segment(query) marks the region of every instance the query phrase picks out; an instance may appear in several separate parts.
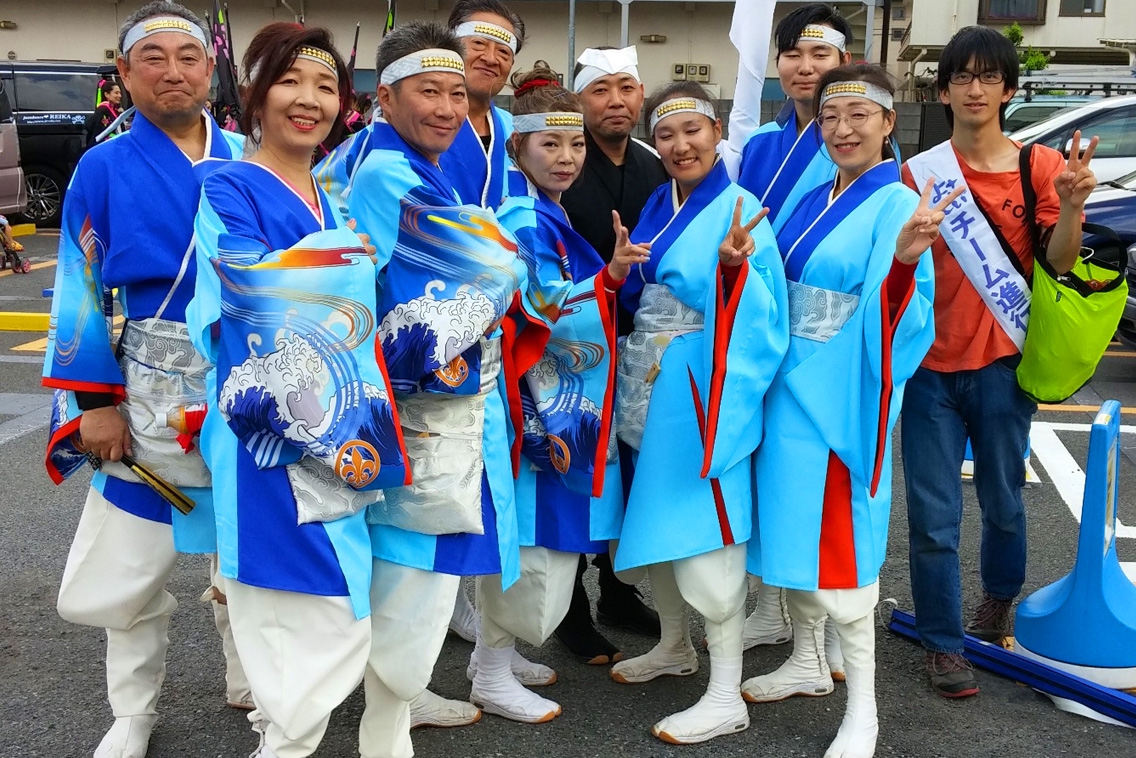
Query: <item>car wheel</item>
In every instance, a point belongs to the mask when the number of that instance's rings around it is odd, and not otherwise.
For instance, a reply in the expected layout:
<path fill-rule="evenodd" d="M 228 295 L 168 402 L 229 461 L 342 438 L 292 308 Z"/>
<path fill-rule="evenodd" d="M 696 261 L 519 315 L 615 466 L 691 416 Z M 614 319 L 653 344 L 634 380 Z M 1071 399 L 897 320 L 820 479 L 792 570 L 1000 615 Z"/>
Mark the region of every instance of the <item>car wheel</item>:
<path fill-rule="evenodd" d="M 39 226 L 50 227 L 58 227 L 60 223 L 63 200 L 66 184 L 62 176 L 52 169 L 37 167 L 30 167 L 25 170 L 25 182 L 27 197 L 27 205 L 23 215 L 29 221 Z"/>

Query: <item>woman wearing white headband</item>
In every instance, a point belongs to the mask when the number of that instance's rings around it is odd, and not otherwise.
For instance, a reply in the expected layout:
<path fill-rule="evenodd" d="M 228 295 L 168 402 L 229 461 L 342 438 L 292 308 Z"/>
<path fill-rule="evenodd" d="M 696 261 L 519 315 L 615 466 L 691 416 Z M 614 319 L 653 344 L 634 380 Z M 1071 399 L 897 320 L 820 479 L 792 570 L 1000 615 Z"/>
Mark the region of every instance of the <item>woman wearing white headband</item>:
<path fill-rule="evenodd" d="M 868 758 L 873 755 L 878 731 L 874 691 L 874 609 L 878 596 L 878 574 L 884 559 L 891 500 L 891 436 L 906 383 L 934 339 L 932 261 L 920 259 L 938 233 L 944 209 L 962 190 L 931 200 L 930 184 L 921 198 L 902 184 L 888 139 L 895 125 L 890 76 L 877 65 L 860 65 L 835 68 L 820 79 L 814 113 L 827 149 L 837 167 L 836 179 L 807 193 L 777 235 L 789 288 L 790 348 L 765 399 L 765 423 L 770 431 L 757 453 L 755 467 L 757 536 L 749 545 L 748 570 L 771 585 L 786 588 L 788 610 L 794 626 L 794 653 L 778 671 L 745 681 L 742 694 L 752 702 L 772 702 L 796 695 L 825 695 L 833 688 L 816 684 L 816 669 L 824 644 L 823 622 L 835 625 L 844 659 L 848 698 L 844 720 L 826 758 Z"/>
<path fill-rule="evenodd" d="M 705 616 L 711 667 L 709 687 L 697 704 L 654 725 L 653 734 L 670 743 L 696 743 L 749 728 L 749 715 L 739 690 L 742 670 L 742 630 L 746 592 L 745 547 L 752 528 L 751 456 L 760 442 L 762 397 L 780 362 L 788 341 L 786 292 L 773 234 L 756 197 L 731 182 L 716 154 L 722 128 L 710 99 L 698 84 L 684 83 L 667 86 L 649 98 L 647 106 L 656 147 L 672 180 L 652 195 L 633 234 L 620 228 L 617 248 L 628 248 L 649 260 L 634 267 L 621 291 L 621 299 L 634 315 L 635 327 L 620 355 L 617 383 L 617 431 L 637 456 L 614 566 L 627 581 L 637 579 L 645 566 L 661 625 L 661 641 L 647 654 L 615 664 L 610 675 L 620 683 L 640 683 L 665 675 L 689 676 L 699 670 L 698 658 L 690 640 L 689 608 Z"/>
<path fill-rule="evenodd" d="M 242 127 L 250 136 L 251 156 L 222 166 L 205 180 L 196 226 L 198 260 L 196 293 L 187 315 L 194 341 L 215 365 L 202 444 L 214 478 L 220 560 L 232 629 L 256 703 L 261 743 L 253 755 L 263 758 L 301 758 L 317 750 L 332 711 L 361 681 L 370 649 L 370 541 L 363 509 L 376 493 L 358 492 L 341 477 L 343 448 L 321 459 L 311 447 L 299 458 L 300 438 L 280 429 L 312 428 L 313 411 L 321 431 L 300 437 L 355 440 L 360 436 L 334 402 L 327 404 L 313 385 L 369 387 L 390 414 L 389 387 L 376 381 L 375 342 L 363 339 L 373 370 L 367 379 L 358 367 L 368 363 L 320 323 L 352 315 L 369 294 L 373 310 L 375 267 L 359 239 L 309 172 L 313 152 L 334 131 L 342 131 L 350 89 L 349 73 L 326 30 L 279 22 L 263 27 L 251 41 L 244 59 L 247 90 Z M 398 427 L 388 421 L 382 460 L 384 486 L 401 484 Z M 275 464 L 265 462 L 265 446 L 283 446 L 298 453 Z M 330 368 L 305 375 L 312 364 Z M 318 305 L 335 301 L 338 309 Z"/>
<path fill-rule="evenodd" d="M 573 230 L 559 199 L 582 171 L 585 147 L 580 99 L 560 86 L 555 73 L 545 68 L 515 76 L 514 133 L 511 140 L 517 168 L 509 173 L 509 195 L 498 212 L 499 221 L 516 236 L 529 271 L 530 288 L 540 292 L 532 301 L 545 304 L 539 311 L 527 312 L 528 329 L 552 331 L 546 346 L 518 385 L 524 417 L 521 465 L 516 488 L 521 550 L 521 579 L 504 593 L 498 576 L 478 579 L 478 603 L 481 615 L 471 700 L 484 710 L 519 722 L 545 722 L 560 714 L 560 706 L 523 688 L 509 669 L 517 634 L 536 646 L 543 643 L 568 612 L 580 553 L 607 552 L 609 540 L 618 538 L 623 506 L 617 459 L 609 460 L 614 394 L 615 292 L 633 264 L 647 259 L 628 246 L 606 267 L 597 252 Z"/>

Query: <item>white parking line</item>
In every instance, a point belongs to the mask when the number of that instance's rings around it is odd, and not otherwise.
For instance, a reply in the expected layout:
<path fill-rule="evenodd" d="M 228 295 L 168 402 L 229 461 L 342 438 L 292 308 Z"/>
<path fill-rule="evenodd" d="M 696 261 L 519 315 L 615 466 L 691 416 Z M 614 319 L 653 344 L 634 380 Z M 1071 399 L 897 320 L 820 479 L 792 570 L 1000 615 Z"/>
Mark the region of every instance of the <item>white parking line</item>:
<path fill-rule="evenodd" d="M 1036 455 L 1075 519 L 1080 523 L 1085 483 L 1085 473 L 1058 437 L 1057 431 L 1072 431 L 1088 433 L 1092 426 L 1088 424 L 1081 424 L 1046 422 L 1033 422 L 1030 434 L 1031 452 Z M 1116 533 L 1117 538 L 1136 538 L 1136 527 L 1122 525 L 1118 518 Z M 1136 434 L 1136 426 L 1123 425 L 1119 428 L 1122 434 Z"/>
<path fill-rule="evenodd" d="M 46 393 L 31 394 L 17 393 L 0 393 L 0 415 L 16 416 L 0 424 L 0 445 L 40 429 L 48 424 L 51 418 L 53 395 Z"/>

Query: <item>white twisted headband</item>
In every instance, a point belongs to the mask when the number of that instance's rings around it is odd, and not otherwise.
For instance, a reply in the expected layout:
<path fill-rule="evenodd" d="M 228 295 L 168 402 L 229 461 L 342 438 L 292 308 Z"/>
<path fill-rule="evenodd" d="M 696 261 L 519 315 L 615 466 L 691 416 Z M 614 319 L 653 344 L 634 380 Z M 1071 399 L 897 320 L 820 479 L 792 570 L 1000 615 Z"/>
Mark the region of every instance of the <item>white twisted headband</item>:
<path fill-rule="evenodd" d="M 483 21 L 466 21 L 453 29 L 454 34 L 459 37 L 478 37 L 509 46 L 514 54 L 518 51 L 518 40 L 514 33 L 505 28 L 495 24 Z"/>
<path fill-rule="evenodd" d="M 699 98 L 685 97 L 671 99 L 662 103 L 652 112 L 649 122 L 650 132 L 654 132 L 658 124 L 665 118 L 682 113 L 698 113 L 708 117 L 713 121 L 717 119 L 717 114 L 711 104 Z"/>
<path fill-rule="evenodd" d="M 577 112 L 546 112 L 513 116 L 513 133 L 532 133 L 546 131 L 575 131 L 582 132 L 584 127 L 582 114 Z"/>
<path fill-rule="evenodd" d="M 213 55 L 212 45 L 207 39 L 204 32 L 200 26 L 184 18 L 173 16 L 162 16 L 144 19 L 133 26 L 124 37 L 122 48 L 123 55 L 127 55 L 133 46 L 142 40 L 155 34 L 170 32 L 181 33 L 192 37 L 202 45 L 207 54 Z"/>
<path fill-rule="evenodd" d="M 608 50 L 600 50 L 592 48 L 585 49 L 576 61 L 583 68 L 574 76 L 573 89 L 578 94 L 582 92 L 594 81 L 605 76 L 623 73 L 631 75 L 637 82 L 642 82 L 637 67 L 638 60 L 636 46 L 631 46 L 620 49 Z"/>
<path fill-rule="evenodd" d="M 380 77 L 380 84 L 390 85 L 403 79 L 420 74 L 430 72 L 441 72 L 456 73 L 465 76 L 465 70 L 464 61 L 458 54 L 450 50 L 431 48 L 418 51 L 407 55 L 394 61 L 383 70 Z"/>
<path fill-rule="evenodd" d="M 800 35 L 799 40 L 822 42 L 833 46 L 842 53 L 846 51 L 846 39 L 843 34 L 830 27 L 820 25 L 810 24 L 803 29 Z"/>
<path fill-rule="evenodd" d="M 879 104 L 886 110 L 893 110 L 893 96 L 886 90 L 872 83 L 861 81 L 847 81 L 834 83 L 827 86 L 822 93 L 818 109 L 823 107 L 826 102 L 835 98 L 844 97 L 859 97 Z"/>

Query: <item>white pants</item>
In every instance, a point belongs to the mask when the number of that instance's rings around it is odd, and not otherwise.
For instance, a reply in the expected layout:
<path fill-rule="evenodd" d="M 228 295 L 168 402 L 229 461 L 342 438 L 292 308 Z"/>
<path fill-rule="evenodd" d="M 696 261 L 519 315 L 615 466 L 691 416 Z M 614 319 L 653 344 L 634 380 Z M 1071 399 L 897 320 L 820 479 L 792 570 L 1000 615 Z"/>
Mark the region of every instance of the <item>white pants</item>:
<path fill-rule="evenodd" d="M 740 634 L 734 640 L 734 635 L 727 632 L 723 625 L 743 613 L 748 587 L 745 568 L 746 550 L 744 544 L 727 546 L 721 549 L 679 560 L 650 565 L 646 568 L 651 584 L 653 598 L 662 623 L 669 625 L 681 618 L 681 624 L 685 626 L 685 606 L 689 605 L 705 618 L 707 638 L 711 654 L 721 657 L 734 657 L 742 655 Z M 680 630 L 686 636 L 687 628 Z"/>
<path fill-rule="evenodd" d="M 540 547 L 520 547 L 521 578 L 506 591 L 502 591 L 500 574 L 477 577 L 477 605 L 481 615 L 481 637 L 489 647 L 499 648 L 514 644 L 518 637 L 535 646 L 543 644 L 567 614 L 572 596 L 580 554 L 563 552 Z"/>
<path fill-rule="evenodd" d="M 269 722 L 264 740 L 279 758 L 303 758 L 315 752 L 327 727 L 331 713 L 358 685 L 362 678 L 371 646 L 371 631 L 368 619 L 356 619 L 349 599 L 267 589 L 227 579 L 225 586 L 233 637 L 256 703 L 258 715 Z"/>
<path fill-rule="evenodd" d="M 108 698 L 115 718 L 156 713 L 156 705 L 164 677 L 169 620 L 178 603 L 164 588 L 177 559 L 171 525 L 141 519 L 114 506 L 94 488 L 90 489 L 69 554 L 57 601 L 59 616 L 72 623 L 106 628 L 107 638 L 107 674 Z"/>
<path fill-rule="evenodd" d="M 360 724 L 360 755 L 364 758 L 409 758 L 414 755 L 410 737 L 410 702 L 426 689 L 444 641 L 462 577 L 412 568 L 375 558 L 371 586 L 371 647 L 364 678 L 366 705 Z"/>

